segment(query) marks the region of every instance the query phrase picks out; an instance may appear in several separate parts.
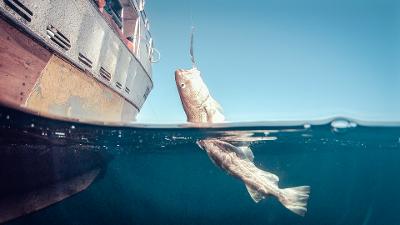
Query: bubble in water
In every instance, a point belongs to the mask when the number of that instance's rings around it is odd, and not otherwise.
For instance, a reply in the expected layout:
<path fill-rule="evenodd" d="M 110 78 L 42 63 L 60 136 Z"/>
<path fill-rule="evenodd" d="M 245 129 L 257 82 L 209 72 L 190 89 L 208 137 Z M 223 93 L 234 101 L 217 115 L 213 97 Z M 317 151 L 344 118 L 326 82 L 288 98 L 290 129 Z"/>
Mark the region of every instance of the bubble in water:
<path fill-rule="evenodd" d="M 75 126 L 73 125 L 72 124 L 71 129 L 75 129 Z"/>
<path fill-rule="evenodd" d="M 33 122 L 30 126 L 32 128 L 36 127 L 35 126 Z"/>
<path fill-rule="evenodd" d="M 311 124 L 306 123 L 305 125 L 304 123 L 304 128 L 307 129 L 311 128 Z"/>
<path fill-rule="evenodd" d="M 9 114 L 8 116 L 7 114 L 6 119 L 9 120 L 10 118 Z"/>
<path fill-rule="evenodd" d="M 331 122 L 331 126 L 335 132 L 339 132 L 349 128 L 354 128 L 358 125 L 354 122 L 353 122 L 346 120 L 342 119 L 338 119 Z"/>
<path fill-rule="evenodd" d="M 349 126 L 349 122 L 344 120 L 334 120 L 336 121 L 332 121 L 331 124 L 332 127 L 335 128 L 341 129 L 346 128 Z"/>

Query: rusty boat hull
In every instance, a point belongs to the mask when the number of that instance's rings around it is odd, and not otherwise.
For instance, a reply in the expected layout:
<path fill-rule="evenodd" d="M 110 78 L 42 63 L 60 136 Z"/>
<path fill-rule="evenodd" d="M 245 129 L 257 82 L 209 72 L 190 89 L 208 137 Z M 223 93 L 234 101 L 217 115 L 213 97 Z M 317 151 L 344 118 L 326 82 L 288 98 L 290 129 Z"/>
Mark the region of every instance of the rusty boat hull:
<path fill-rule="evenodd" d="M 126 21 L 137 20 L 129 29 L 119 28 L 106 12 L 102 12 L 97 8 L 96 1 L 86 0 L 78 0 L 75 4 L 71 1 L 54 0 L 49 3 L 36 1 L 7 0 L 0 2 L 0 104 L 41 115 L 75 121 L 109 123 L 129 123 L 134 121 L 153 86 L 151 75 L 152 40 L 148 28 L 148 20 L 143 16 L 145 11 L 135 8 L 141 7 L 134 4 L 127 9 L 131 11 L 130 18 Z M 121 30 L 128 30 L 126 35 Z M 64 7 L 64 11 L 59 10 Z"/>

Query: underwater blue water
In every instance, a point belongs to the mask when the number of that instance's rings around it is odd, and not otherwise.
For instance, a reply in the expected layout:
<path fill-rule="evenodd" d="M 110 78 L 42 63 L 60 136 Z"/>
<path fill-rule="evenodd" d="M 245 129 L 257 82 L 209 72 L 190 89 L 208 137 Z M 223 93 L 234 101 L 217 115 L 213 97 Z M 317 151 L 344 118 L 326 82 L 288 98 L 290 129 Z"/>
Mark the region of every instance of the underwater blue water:
<path fill-rule="evenodd" d="M 51 206 L 8 222 L 13 225 L 28 224 L 72 224 L 76 225 L 135 224 L 314 224 L 358 224 L 367 225 L 378 224 L 393 225 L 400 224 L 400 126 L 368 126 L 350 123 L 345 120 L 328 121 L 319 125 L 254 123 L 250 124 L 227 124 L 209 128 L 195 128 L 187 126 L 133 127 L 99 126 L 66 122 L 42 118 L 2 107 L 0 121 L 0 203 L 11 196 L 18 197 L 22 193 L 44 188 L 51 182 L 60 188 L 61 181 L 95 169 L 101 170 L 99 174 L 87 189 Z M 282 206 L 273 196 L 254 204 L 242 182 L 213 165 L 204 151 L 199 148 L 195 141 L 209 137 L 250 143 L 255 156 L 254 162 L 258 167 L 276 174 L 280 178 L 279 187 L 310 185 L 311 190 L 307 214 L 303 217 L 297 216 Z"/>

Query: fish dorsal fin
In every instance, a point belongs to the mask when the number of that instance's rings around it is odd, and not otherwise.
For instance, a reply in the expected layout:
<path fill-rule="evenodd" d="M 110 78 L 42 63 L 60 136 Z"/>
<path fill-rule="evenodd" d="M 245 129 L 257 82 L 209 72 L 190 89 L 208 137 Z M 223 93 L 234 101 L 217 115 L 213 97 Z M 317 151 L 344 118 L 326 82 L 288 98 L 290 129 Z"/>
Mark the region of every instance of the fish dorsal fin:
<path fill-rule="evenodd" d="M 265 198 L 265 195 L 261 193 L 247 185 L 246 186 L 246 187 L 248 191 L 248 192 L 253 200 L 257 203 Z"/>

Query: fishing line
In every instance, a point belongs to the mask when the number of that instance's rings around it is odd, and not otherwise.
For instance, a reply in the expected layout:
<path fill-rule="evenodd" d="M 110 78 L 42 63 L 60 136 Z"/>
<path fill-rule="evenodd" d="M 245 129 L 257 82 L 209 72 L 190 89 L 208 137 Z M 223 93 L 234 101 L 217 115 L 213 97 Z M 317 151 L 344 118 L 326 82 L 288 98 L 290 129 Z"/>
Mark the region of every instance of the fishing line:
<path fill-rule="evenodd" d="M 191 28 L 190 44 L 190 55 L 192 63 L 192 68 L 194 69 L 198 68 L 197 67 L 195 60 L 193 47 L 194 43 L 194 31 L 195 29 L 193 25 Z"/>
<path fill-rule="evenodd" d="M 197 69 L 197 65 L 196 64 L 194 54 L 194 33 L 195 29 L 193 19 L 192 2 L 193 1 L 189 0 L 189 7 L 190 19 L 191 27 L 190 44 L 190 48 L 189 52 L 192 64 L 192 68 L 195 69 Z"/>

